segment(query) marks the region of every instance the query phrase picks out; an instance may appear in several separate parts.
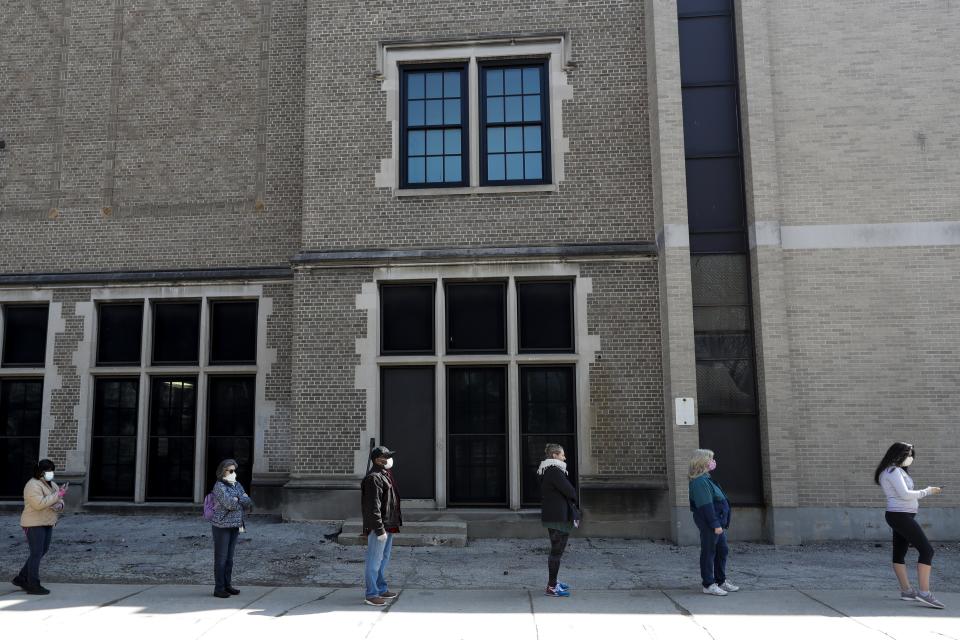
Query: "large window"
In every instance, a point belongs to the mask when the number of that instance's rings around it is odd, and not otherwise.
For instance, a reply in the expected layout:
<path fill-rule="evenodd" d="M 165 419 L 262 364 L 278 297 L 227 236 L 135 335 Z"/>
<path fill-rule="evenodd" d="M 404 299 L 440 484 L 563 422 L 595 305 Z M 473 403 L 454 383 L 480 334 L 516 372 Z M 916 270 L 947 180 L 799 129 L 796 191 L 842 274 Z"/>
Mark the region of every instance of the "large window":
<path fill-rule="evenodd" d="M 401 154 L 405 161 L 402 166 L 402 186 L 410 188 L 442 186 L 462 186 L 468 183 L 469 171 L 467 145 L 468 100 L 467 73 L 465 64 L 447 67 L 423 67 L 403 68 L 401 76 L 401 119 L 402 125 Z"/>
<path fill-rule="evenodd" d="M 547 442 L 563 444 L 571 461 L 571 476 L 576 483 L 577 411 L 575 375 L 577 359 L 574 340 L 574 280 L 505 278 L 485 280 L 441 279 L 434 282 L 381 282 L 380 287 L 381 322 L 380 433 L 382 442 L 391 447 L 414 443 L 397 468 L 401 486 L 416 487 L 410 497 L 438 500 L 442 505 L 516 507 L 540 503 L 539 486 L 535 472 Z M 437 397 L 445 410 L 436 416 Z M 519 407 L 519 417 L 510 411 L 510 406 Z M 435 340 L 444 347 L 437 352 L 433 346 Z M 435 486 L 446 492 L 436 496 Z"/>
<path fill-rule="evenodd" d="M 30 379 L 1 379 L 0 384 L 0 499 L 11 500 L 22 500 L 24 483 L 31 477 L 33 466 L 39 458 L 42 409 L 43 381 Z"/>
<path fill-rule="evenodd" d="M 234 458 L 239 462 L 241 480 L 249 491 L 254 460 L 258 323 L 258 300 L 250 299 L 207 298 L 201 295 L 194 299 L 156 299 L 98 303 L 98 326 L 94 375 L 89 499 L 117 501 L 192 502 L 209 489 L 216 464 L 224 458 Z"/>
<path fill-rule="evenodd" d="M 43 367 L 45 363 L 48 316 L 48 305 L 17 304 L 2 306 L 3 321 L 2 366 L 22 368 L 29 367 Z"/>
<path fill-rule="evenodd" d="M 549 110 L 547 78 L 548 70 L 546 62 L 535 63 L 508 65 L 490 63 L 481 65 L 480 96 L 481 144 L 481 184 L 498 185 L 550 183 L 549 144 Z"/>

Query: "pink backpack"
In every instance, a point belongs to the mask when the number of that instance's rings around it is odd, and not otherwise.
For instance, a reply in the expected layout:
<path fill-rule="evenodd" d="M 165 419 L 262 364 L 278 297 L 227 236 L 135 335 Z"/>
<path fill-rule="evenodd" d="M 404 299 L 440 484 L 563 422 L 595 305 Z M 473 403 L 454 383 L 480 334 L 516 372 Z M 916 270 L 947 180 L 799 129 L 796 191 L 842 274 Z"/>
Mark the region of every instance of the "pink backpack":
<path fill-rule="evenodd" d="M 212 491 L 205 496 L 203 507 L 203 518 L 206 520 L 211 521 L 214 519 L 215 499 Z"/>

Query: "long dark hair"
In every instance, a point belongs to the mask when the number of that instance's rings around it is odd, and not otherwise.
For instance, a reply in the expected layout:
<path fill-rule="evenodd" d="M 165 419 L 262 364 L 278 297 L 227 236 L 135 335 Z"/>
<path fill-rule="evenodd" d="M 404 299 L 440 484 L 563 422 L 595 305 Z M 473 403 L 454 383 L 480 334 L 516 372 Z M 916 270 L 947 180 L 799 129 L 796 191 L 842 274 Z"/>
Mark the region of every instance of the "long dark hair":
<path fill-rule="evenodd" d="M 33 478 L 39 480 L 43 479 L 43 474 L 47 471 L 55 471 L 55 465 L 50 459 L 42 459 L 35 464 L 33 470 Z"/>
<path fill-rule="evenodd" d="M 915 450 L 913 445 L 903 442 L 896 442 L 890 446 L 876 469 L 874 476 L 875 483 L 879 484 L 879 477 L 882 472 L 891 467 L 899 467 L 908 456 L 915 456 Z"/>

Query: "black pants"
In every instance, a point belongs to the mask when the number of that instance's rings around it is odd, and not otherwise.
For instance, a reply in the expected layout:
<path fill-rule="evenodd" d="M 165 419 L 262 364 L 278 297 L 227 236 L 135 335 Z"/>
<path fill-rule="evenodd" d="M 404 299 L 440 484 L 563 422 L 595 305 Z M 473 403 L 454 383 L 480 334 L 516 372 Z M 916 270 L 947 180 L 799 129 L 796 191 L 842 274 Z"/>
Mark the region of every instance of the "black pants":
<path fill-rule="evenodd" d="M 551 545 L 548 561 L 548 586 L 553 587 L 556 585 L 560 566 L 561 557 L 567 545 L 569 537 L 569 533 L 554 529 L 548 528 L 549 537 Z"/>
<path fill-rule="evenodd" d="M 52 538 L 52 526 L 26 527 L 26 535 L 29 547 L 29 557 L 17 577 L 26 584 L 28 589 L 35 589 L 40 587 L 39 567 L 42 558 L 48 552 Z"/>
<path fill-rule="evenodd" d="M 212 530 L 214 546 L 214 557 L 215 591 L 222 591 L 227 587 L 232 587 L 232 575 L 234 554 L 240 528 L 222 528 L 213 526 Z"/>
<path fill-rule="evenodd" d="M 927 538 L 921 526 L 916 522 L 914 513 L 892 512 L 887 511 L 885 515 L 885 520 L 893 531 L 892 548 L 892 560 L 894 564 L 904 564 L 907 551 L 910 545 L 917 549 L 919 553 L 919 564 L 932 565 L 934 550 Z"/>

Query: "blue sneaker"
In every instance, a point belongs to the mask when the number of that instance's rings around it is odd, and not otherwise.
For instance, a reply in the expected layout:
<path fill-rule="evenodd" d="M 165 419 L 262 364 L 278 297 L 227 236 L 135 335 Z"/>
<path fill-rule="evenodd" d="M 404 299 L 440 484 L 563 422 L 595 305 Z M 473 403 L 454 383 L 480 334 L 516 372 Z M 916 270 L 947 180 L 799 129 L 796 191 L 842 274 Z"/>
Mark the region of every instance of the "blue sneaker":
<path fill-rule="evenodd" d="M 566 583 L 559 581 L 558 580 L 557 585 L 558 587 L 565 591 L 569 591 L 570 590 L 570 586 Z"/>
<path fill-rule="evenodd" d="M 545 591 L 545 595 L 553 597 L 569 597 L 571 593 L 567 590 L 562 588 L 559 582 L 555 587 L 548 586 Z"/>

